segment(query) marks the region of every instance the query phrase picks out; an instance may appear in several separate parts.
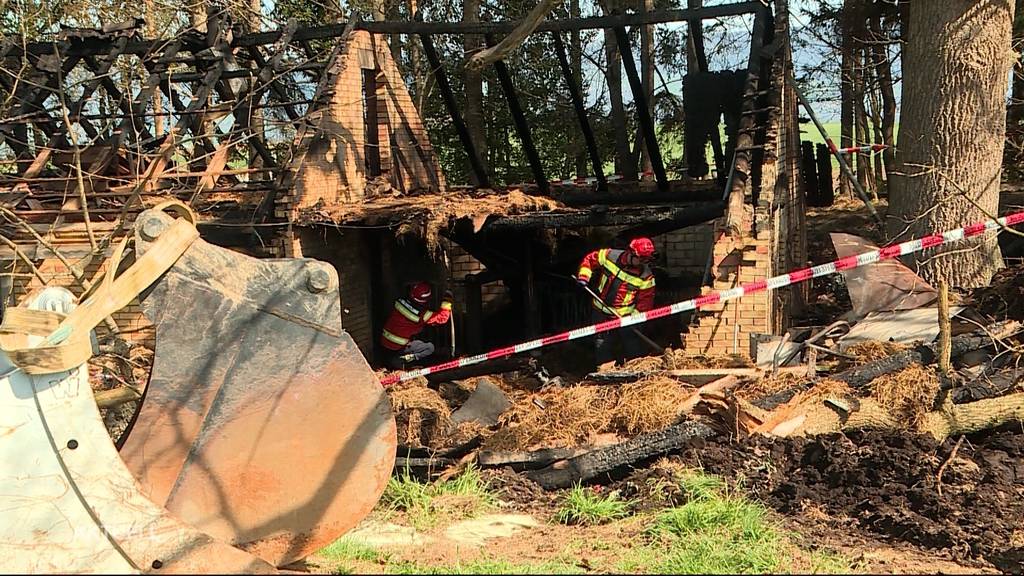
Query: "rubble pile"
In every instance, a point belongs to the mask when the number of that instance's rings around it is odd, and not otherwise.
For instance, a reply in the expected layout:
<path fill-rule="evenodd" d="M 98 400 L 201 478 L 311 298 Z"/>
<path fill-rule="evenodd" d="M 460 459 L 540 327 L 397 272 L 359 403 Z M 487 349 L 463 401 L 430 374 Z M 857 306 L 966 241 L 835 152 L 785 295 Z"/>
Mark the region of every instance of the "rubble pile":
<path fill-rule="evenodd" d="M 655 497 L 672 502 L 671 476 L 688 467 L 702 467 L 727 479 L 744 478 L 745 486 L 777 510 L 794 515 L 811 508 L 839 523 L 851 519 L 862 529 L 927 547 L 942 549 L 957 558 L 979 558 L 1012 569 L 1023 569 L 1018 527 L 962 520 L 999 509 L 1015 510 L 1024 499 L 1024 426 L 1024 327 L 1012 307 L 992 305 L 995 284 L 968 298 L 1002 314 L 968 318 L 957 330 L 934 314 L 935 329 L 916 339 L 894 337 L 889 340 L 850 338 L 860 322 L 878 333 L 875 317 L 848 318 L 842 331 L 819 325 L 793 329 L 783 343 L 795 351 L 785 363 L 773 351 L 753 360 L 747 356 L 697 357 L 675 349 L 580 376 L 560 374 L 553 378 L 522 371 L 436 384 L 421 380 L 391 390 L 404 450 L 421 458 L 406 458 L 427 478 L 472 461 L 512 493 L 534 494 L 582 483 L 611 484 L 642 508 Z M 486 405 L 473 430 L 447 420 L 466 406 Z M 998 294 L 1011 295 L 1023 271 L 1000 280 Z M 422 433 L 423 423 L 432 417 L 439 439 Z M 956 455 L 951 448 L 963 437 L 971 447 Z M 899 315 L 878 325 L 899 331 Z M 940 366 L 944 352 L 951 358 L 947 369 Z M 653 496 L 645 486 L 661 486 Z M 488 401 L 476 398 L 487 388 Z"/>

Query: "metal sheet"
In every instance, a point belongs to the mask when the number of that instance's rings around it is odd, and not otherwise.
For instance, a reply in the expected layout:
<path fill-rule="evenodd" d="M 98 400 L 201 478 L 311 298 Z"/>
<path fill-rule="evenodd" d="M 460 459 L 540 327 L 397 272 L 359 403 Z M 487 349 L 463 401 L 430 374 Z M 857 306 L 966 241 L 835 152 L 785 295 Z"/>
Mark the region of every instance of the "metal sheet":
<path fill-rule="evenodd" d="M 842 274 L 853 305 L 853 312 L 856 318 L 863 318 L 873 312 L 882 312 L 898 310 L 909 310 L 933 304 L 937 301 L 937 290 L 931 286 L 910 269 L 896 259 L 878 262 L 850 270 L 843 270 Z M 879 248 L 863 238 L 851 234 L 831 233 L 831 238 L 839 259 L 874 250 Z"/>
<path fill-rule="evenodd" d="M 0 472 L 0 571 L 7 573 L 132 573 L 158 571 L 172 573 L 274 573 L 273 567 L 257 558 L 218 541 L 183 523 L 145 497 L 119 457 L 102 422 L 92 394 L 85 365 L 60 373 L 30 376 L 12 366 L 5 355 L 0 353 Z M 36 300 L 35 308 L 56 310 L 53 304 L 62 300 L 65 313 L 75 300 L 67 290 L 47 288 Z"/>
<path fill-rule="evenodd" d="M 854 325 L 846 335 L 838 341 L 841 351 L 856 343 L 872 340 L 877 341 L 891 341 L 910 345 L 916 341 L 931 343 L 939 335 L 938 313 L 936 308 L 918 308 L 920 309 L 872 313 Z M 951 319 L 964 311 L 965 307 L 950 307 Z"/>
<path fill-rule="evenodd" d="M 152 498 L 197 527 L 280 566 L 303 557 L 336 539 L 370 513 L 391 475 L 396 451 L 396 427 L 383 388 L 348 334 L 342 330 L 337 274 L 331 267 L 309 259 L 257 260 L 198 240 L 143 299 L 143 312 L 156 324 L 156 348 L 153 370 L 142 405 L 120 453 Z M 141 227 L 150 218 L 167 218 L 147 212 L 140 216 Z M 136 242 L 145 251 L 147 239 L 139 235 Z"/>

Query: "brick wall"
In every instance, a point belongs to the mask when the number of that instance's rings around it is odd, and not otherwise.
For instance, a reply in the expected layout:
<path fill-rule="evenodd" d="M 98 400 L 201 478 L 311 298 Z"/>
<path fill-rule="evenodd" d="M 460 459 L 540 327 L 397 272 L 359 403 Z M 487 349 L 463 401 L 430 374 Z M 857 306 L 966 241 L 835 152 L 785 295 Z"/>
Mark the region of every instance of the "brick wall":
<path fill-rule="evenodd" d="M 373 91 L 377 121 L 376 132 L 381 174 L 395 188 L 403 191 L 420 190 L 443 191 L 445 187 L 444 177 L 422 122 L 384 39 L 363 31 L 356 31 L 349 38 L 337 64 L 337 75 L 330 89 L 330 101 L 320 118 L 315 137 L 308 140 L 308 149 L 295 151 L 300 165 L 296 166 L 292 189 L 279 197 L 276 212 L 278 217 L 293 220 L 298 210 L 323 202 L 328 205 L 365 200 L 367 179 L 373 175 L 367 172 L 366 95 L 363 82 L 372 81 L 375 87 Z"/>
<path fill-rule="evenodd" d="M 768 292 L 760 292 L 734 300 L 703 308 L 697 312 L 697 321 L 683 337 L 685 349 L 697 354 L 748 354 L 751 334 L 771 332 L 772 308 Z M 770 246 L 772 237 L 769 231 L 764 231 L 756 237 L 749 237 L 740 242 L 733 242 L 724 227 L 724 222 L 718 220 L 711 272 L 713 285 L 702 289 L 702 294 L 733 288 L 743 283 L 754 281 L 768 276 L 771 262 Z"/>
<path fill-rule="evenodd" d="M 459 245 L 447 241 L 442 245 L 447 252 L 450 265 L 448 274 L 449 285 L 453 287 L 456 299 L 454 306 L 458 311 L 465 312 L 465 294 L 462 281 L 469 275 L 480 273 L 486 270 L 486 266 L 474 257 Z M 507 290 L 501 280 L 487 283 L 481 286 L 482 299 L 484 307 L 497 302 L 507 295 Z"/>
<path fill-rule="evenodd" d="M 804 192 L 800 183 L 799 132 L 795 94 L 785 79 L 790 77 L 792 65 L 788 42 L 788 18 L 777 18 L 775 36 L 780 47 L 771 67 L 771 83 L 768 94 L 769 108 L 763 157 L 760 166 L 760 185 L 756 197 L 748 191 L 746 205 L 754 232 L 735 239 L 726 232 L 723 219 L 714 221 L 712 286 L 702 288 L 702 293 L 729 289 L 745 283 L 773 276 L 803 265 L 807 260 Z M 782 290 L 756 293 L 697 311 L 695 323 L 683 337 L 685 347 L 695 353 L 710 354 L 749 354 L 751 334 L 779 334 L 789 326 L 789 317 L 800 305 L 808 287 L 799 286 Z M 786 0 L 781 0 L 775 5 L 780 14 L 786 14 Z M 677 250 L 685 250 L 685 241 Z"/>
<path fill-rule="evenodd" d="M 652 238 L 658 251 L 664 255 L 664 264 L 669 273 L 674 276 L 682 274 L 692 274 L 703 275 L 707 262 L 708 254 L 714 242 L 714 230 L 712 224 L 703 224 L 689 227 Z"/>

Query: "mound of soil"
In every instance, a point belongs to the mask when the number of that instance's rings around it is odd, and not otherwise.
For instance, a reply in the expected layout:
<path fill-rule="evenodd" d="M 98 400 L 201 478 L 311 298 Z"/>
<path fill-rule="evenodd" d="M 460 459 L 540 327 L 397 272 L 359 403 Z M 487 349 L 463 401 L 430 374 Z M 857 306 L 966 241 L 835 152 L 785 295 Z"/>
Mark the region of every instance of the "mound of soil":
<path fill-rule="evenodd" d="M 833 517 L 845 518 L 861 529 L 928 548 L 944 550 L 955 559 L 984 559 L 1005 571 L 1024 572 L 1024 435 L 1020 427 L 966 440 L 953 460 L 945 467 L 940 490 L 937 471 L 948 460 L 956 440 L 950 439 L 940 445 L 930 436 L 873 432 L 788 439 L 753 437 L 739 444 L 713 443 L 681 455 L 683 462 L 729 478 L 740 478 L 754 496 L 782 513 L 796 515 L 813 506 Z"/>

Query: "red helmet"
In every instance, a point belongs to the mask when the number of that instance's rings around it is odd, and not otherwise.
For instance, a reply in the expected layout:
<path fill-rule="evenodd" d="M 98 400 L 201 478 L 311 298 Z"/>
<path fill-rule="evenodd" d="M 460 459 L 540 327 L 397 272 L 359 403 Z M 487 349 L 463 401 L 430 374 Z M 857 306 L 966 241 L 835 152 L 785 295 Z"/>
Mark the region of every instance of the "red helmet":
<path fill-rule="evenodd" d="M 432 294 L 432 289 L 430 284 L 426 282 L 417 282 L 411 286 L 409 294 L 412 299 L 423 304 L 428 301 Z"/>
<path fill-rule="evenodd" d="M 629 249 L 640 258 L 649 258 L 653 256 L 655 249 L 653 242 L 649 238 L 643 237 L 632 239 L 629 245 Z"/>

